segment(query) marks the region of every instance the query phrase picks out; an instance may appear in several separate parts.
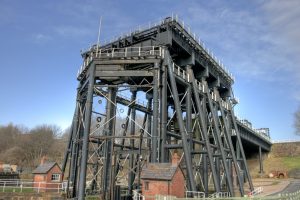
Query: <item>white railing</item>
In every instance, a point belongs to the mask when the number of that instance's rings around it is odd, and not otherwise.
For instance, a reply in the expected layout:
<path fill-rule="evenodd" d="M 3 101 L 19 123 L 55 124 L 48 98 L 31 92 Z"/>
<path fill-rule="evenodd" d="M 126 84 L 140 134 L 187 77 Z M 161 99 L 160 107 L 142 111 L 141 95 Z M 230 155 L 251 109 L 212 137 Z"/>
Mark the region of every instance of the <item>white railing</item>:
<path fill-rule="evenodd" d="M 272 140 L 272 143 L 293 143 L 300 142 L 300 139 L 296 140 L 298 139 L 290 140 L 292 139 L 288 139 L 284 140 Z"/>
<path fill-rule="evenodd" d="M 142 99 L 136 99 L 134 102 L 134 104 L 139 105 L 143 107 L 147 107 L 147 103 L 146 102 L 141 100 Z M 122 93 L 118 93 L 117 95 L 118 97 L 128 101 L 131 102 L 131 98 Z"/>
<path fill-rule="evenodd" d="M 207 197 L 210 198 L 229 198 L 230 197 L 230 193 L 228 192 L 218 192 L 211 194 Z"/>
<path fill-rule="evenodd" d="M 231 80 L 234 81 L 234 77 L 219 59 L 214 55 L 212 51 L 207 48 L 204 43 L 197 34 L 191 31 L 191 27 L 181 19 L 177 15 L 172 13 L 171 17 L 160 18 L 159 20 L 156 20 L 143 25 L 140 25 L 126 33 L 124 33 L 118 36 L 113 37 L 112 39 L 101 42 L 101 46 L 104 46 L 115 41 L 119 40 L 144 31 L 165 23 L 174 22 L 178 23 L 187 33 L 190 37 L 198 46 L 198 48 L 202 49 L 204 53 L 218 68 L 223 74 Z M 87 50 L 82 50 L 85 51 L 89 51 Z"/>
<path fill-rule="evenodd" d="M 224 73 L 227 77 L 233 81 L 234 81 L 234 77 L 218 58 L 214 55 L 212 51 L 211 51 L 207 48 L 202 40 L 200 40 L 200 37 L 196 34 L 192 32 L 190 26 L 188 25 L 182 20 L 177 16 L 179 15 L 173 15 L 172 13 L 172 17 L 171 19 L 179 24 L 182 28 L 186 30 L 186 31 L 193 40 L 198 44 L 200 48 L 204 50 L 204 51 L 213 63 L 218 66 L 222 73 Z"/>
<path fill-rule="evenodd" d="M 193 198 L 205 198 L 205 193 L 204 192 L 192 191 L 186 191 L 185 194 L 186 199 L 187 198 L 191 196 L 193 196 Z"/>
<path fill-rule="evenodd" d="M 52 192 L 59 193 L 63 191 L 66 191 L 66 184 L 64 181 L 63 183 L 59 182 L 47 183 L 49 182 L 37 182 L 18 180 L 0 180 L 0 192 L 20 192 L 22 193 L 23 191 L 30 192 L 34 192 L 38 193 L 43 192 Z"/>
<path fill-rule="evenodd" d="M 252 197 L 250 196 L 255 196 L 262 193 L 263 191 L 263 187 L 260 187 L 256 188 L 252 191 L 248 193 L 248 197 L 249 196 Z"/>
<path fill-rule="evenodd" d="M 265 134 L 260 131 L 258 130 L 260 129 L 256 129 L 251 126 L 250 127 L 247 123 L 246 124 L 244 120 L 237 116 L 236 117 L 237 121 L 238 121 L 245 127 L 246 127 L 251 130 L 257 135 L 264 138 L 265 139 L 270 142 L 271 142 L 271 140 L 270 136 L 265 135 Z"/>
<path fill-rule="evenodd" d="M 173 62 L 172 64 L 172 68 L 173 72 L 174 73 L 178 76 L 185 80 L 185 81 L 189 82 L 190 80 L 189 74 L 183 69 L 177 65 Z M 205 91 L 205 86 L 200 81 L 196 80 L 196 84 L 199 90 L 204 93 Z M 229 110 L 229 103 L 221 99 L 221 105 L 224 109 Z M 212 100 L 217 101 L 218 101 L 217 94 L 216 94 L 212 92 L 211 94 Z"/>
<path fill-rule="evenodd" d="M 116 48 L 102 49 L 98 49 L 94 47 L 88 50 L 91 51 L 91 55 L 84 60 L 78 71 L 77 76 L 78 78 L 84 72 L 86 72 L 90 64 L 93 60 L 95 58 L 99 58 L 103 59 L 108 58 L 117 58 L 138 57 L 143 57 L 158 56 L 163 57 L 163 51 L 162 47 L 156 46 L 146 46 L 142 47 L 136 47 Z"/>
<path fill-rule="evenodd" d="M 145 200 L 145 197 L 140 193 L 136 190 L 133 190 L 133 200 Z"/>

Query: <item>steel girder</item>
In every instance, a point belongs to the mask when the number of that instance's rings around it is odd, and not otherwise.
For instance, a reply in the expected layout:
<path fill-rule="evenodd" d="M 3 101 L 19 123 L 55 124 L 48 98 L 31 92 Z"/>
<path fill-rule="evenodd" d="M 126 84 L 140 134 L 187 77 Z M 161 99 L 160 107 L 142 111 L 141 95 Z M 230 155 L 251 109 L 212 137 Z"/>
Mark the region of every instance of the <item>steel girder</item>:
<path fill-rule="evenodd" d="M 153 56 L 152 50 L 145 56 L 137 56 L 124 59 L 95 57 L 88 65 L 85 74 L 81 75 L 71 134 L 62 169 L 69 174 L 68 181 L 68 196 L 72 198 L 84 199 L 86 193 L 97 193 L 105 199 L 119 199 L 121 195 L 131 197 L 133 190 L 141 189 L 140 173 L 145 162 L 170 162 L 171 156 L 175 150 L 182 156 L 180 166 L 183 170 L 186 177 L 186 186 L 190 192 L 203 191 L 208 195 L 212 191 L 216 192 L 227 191 L 234 197 L 233 173 L 231 169 L 233 164 L 238 181 L 240 195 L 244 194 L 242 177 L 240 171 L 242 162 L 251 189 L 253 189 L 252 181 L 247 166 L 241 140 L 230 101 L 229 97 L 220 97 L 217 88 L 209 88 L 203 76 L 201 82 L 195 79 L 191 66 L 178 67 L 171 57 L 167 47 L 159 49 L 159 55 Z M 233 130 L 237 136 L 238 148 L 234 149 L 231 139 Z M 239 154 L 243 155 L 241 161 L 237 158 Z M 126 93 L 130 98 L 126 97 L 121 93 Z M 147 101 L 141 104 L 140 100 Z M 141 115 L 142 120 L 138 121 Z"/>

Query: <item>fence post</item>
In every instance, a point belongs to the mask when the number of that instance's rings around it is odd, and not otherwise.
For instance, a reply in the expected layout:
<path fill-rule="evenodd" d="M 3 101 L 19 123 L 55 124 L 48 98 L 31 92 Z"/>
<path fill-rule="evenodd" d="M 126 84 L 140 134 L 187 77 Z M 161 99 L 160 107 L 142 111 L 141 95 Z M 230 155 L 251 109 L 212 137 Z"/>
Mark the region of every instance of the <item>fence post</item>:
<path fill-rule="evenodd" d="M 23 186 L 23 184 L 21 184 L 20 187 L 20 192 L 22 192 Z"/>
<path fill-rule="evenodd" d="M 3 189 L 3 193 L 5 190 L 6 182 L 4 182 Z"/>
<path fill-rule="evenodd" d="M 38 187 L 38 194 L 40 190 L 40 183 L 42 182 L 39 182 Z"/>

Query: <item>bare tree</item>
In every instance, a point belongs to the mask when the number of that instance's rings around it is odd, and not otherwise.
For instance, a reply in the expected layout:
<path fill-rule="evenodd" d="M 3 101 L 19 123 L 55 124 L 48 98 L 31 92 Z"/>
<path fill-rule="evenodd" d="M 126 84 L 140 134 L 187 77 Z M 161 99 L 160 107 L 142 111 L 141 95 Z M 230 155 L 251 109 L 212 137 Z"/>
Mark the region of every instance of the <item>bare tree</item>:
<path fill-rule="evenodd" d="M 299 135 L 300 135 L 300 106 L 296 112 L 295 111 L 294 118 L 294 125 L 296 130 L 296 134 Z"/>

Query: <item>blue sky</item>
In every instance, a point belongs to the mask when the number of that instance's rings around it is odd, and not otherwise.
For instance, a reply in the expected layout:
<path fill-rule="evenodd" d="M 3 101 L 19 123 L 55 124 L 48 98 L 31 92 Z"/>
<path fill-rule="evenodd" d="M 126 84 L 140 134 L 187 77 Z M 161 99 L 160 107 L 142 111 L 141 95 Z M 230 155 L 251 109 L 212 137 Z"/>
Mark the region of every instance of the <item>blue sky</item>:
<path fill-rule="evenodd" d="M 220 0 L 177 1 L 171 0 L 153 1 L 135 1 L 55 0 L 51 1 L 43 0 L 36 1 L 30 0 L 0 0 L 0 49 L 1 71 L 0 126 L 11 122 L 31 127 L 45 123 L 56 124 L 64 128 L 70 125 L 75 105 L 75 97 L 77 82 L 76 77 L 77 71 L 82 62 L 80 54 L 80 50 L 87 47 L 96 42 L 100 16 L 102 16 L 102 26 L 101 41 L 117 36 L 141 25 L 146 25 L 151 21 L 156 21 L 175 13 L 179 15 L 205 43 L 236 77 L 234 88 L 235 95 L 240 98 L 240 103 L 236 108 L 239 116 L 250 120 L 256 128 L 269 127 L 273 140 L 292 139 L 300 139 L 294 134 L 293 121 L 293 114 L 300 104 L 300 65 L 300 1 L 296 0 L 241 1 L 231 0 L 226 1 Z"/>

